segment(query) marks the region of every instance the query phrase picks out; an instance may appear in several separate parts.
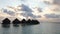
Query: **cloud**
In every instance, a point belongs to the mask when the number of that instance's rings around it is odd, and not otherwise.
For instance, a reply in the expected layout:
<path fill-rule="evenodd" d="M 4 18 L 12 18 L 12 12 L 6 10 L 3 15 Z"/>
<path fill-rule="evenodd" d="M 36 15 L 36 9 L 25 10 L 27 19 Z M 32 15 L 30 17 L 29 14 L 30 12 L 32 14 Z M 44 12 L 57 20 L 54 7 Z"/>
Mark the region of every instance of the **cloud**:
<path fill-rule="evenodd" d="M 28 0 L 20 0 L 24 2 Z"/>
<path fill-rule="evenodd" d="M 43 8 L 36 8 L 39 12 L 43 12 L 42 9 Z"/>
<path fill-rule="evenodd" d="M 21 13 L 21 15 L 25 16 L 23 17 L 28 17 L 29 16 L 33 18 L 37 18 L 42 16 L 37 16 L 32 14 L 33 10 L 27 6 L 23 4 L 22 3 L 21 8 L 22 6 L 21 11 L 25 13 Z M 39 12 L 41 12 L 40 7 L 39 10 L 38 8 Z"/>
<path fill-rule="evenodd" d="M 27 6 L 23 4 L 20 6 L 22 7 L 21 10 L 27 12 L 32 12 L 32 9 L 31 9 Z"/>
<path fill-rule="evenodd" d="M 49 5 L 47 7 L 53 12 L 55 13 L 57 13 L 55 12 L 60 13 L 60 0 L 44 0 L 46 1 L 42 1 L 47 5 Z"/>
<path fill-rule="evenodd" d="M 41 18 L 41 16 L 37 16 L 32 14 L 26 13 L 22 13 L 20 14 L 27 18 L 29 17 L 36 18 Z"/>
<path fill-rule="evenodd" d="M 43 3 L 48 4 L 48 5 L 53 3 L 53 0 L 43 0 Z"/>
<path fill-rule="evenodd" d="M 45 14 L 44 16 L 47 18 L 60 18 L 60 15 L 58 15 L 53 13 L 51 14 Z"/>
<path fill-rule="evenodd" d="M 44 3 L 52 5 L 60 5 L 60 0 L 48 0 L 46 1 L 47 0 L 43 1 Z"/>
<path fill-rule="evenodd" d="M 7 9 L 2 9 L 4 13 L 8 14 L 12 16 L 16 15 L 14 14 L 16 13 Z"/>
<path fill-rule="evenodd" d="M 45 4 L 52 5 L 52 2 L 46 1 L 44 1 Z"/>
<path fill-rule="evenodd" d="M 8 6 L 8 9 L 3 9 L 3 12 L 12 16 L 14 16 L 18 14 L 17 18 L 18 17 L 22 15 L 23 17 L 28 18 L 28 17 L 31 17 L 31 18 L 41 18 L 41 16 L 39 15 L 38 16 L 33 14 L 34 11 L 29 6 L 22 4 L 17 6 L 16 7 Z M 39 12 L 42 12 L 39 7 L 38 10 Z M 9 8 L 11 8 L 9 9 Z M 19 9 L 20 8 L 20 9 Z M 11 9 L 11 10 L 10 10 Z M 13 10 L 12 10 L 13 9 Z"/>
<path fill-rule="evenodd" d="M 54 5 L 60 5 L 60 0 L 44 0 L 43 2 L 47 4 Z"/>
<path fill-rule="evenodd" d="M 60 0 L 53 0 L 53 4 L 55 4 L 60 5 Z"/>
<path fill-rule="evenodd" d="M 43 1 L 45 2 L 44 3 L 49 4 L 51 3 L 47 1 Z"/>
<path fill-rule="evenodd" d="M 60 7 L 59 6 L 55 7 L 57 8 L 51 9 L 56 12 L 60 12 Z"/>

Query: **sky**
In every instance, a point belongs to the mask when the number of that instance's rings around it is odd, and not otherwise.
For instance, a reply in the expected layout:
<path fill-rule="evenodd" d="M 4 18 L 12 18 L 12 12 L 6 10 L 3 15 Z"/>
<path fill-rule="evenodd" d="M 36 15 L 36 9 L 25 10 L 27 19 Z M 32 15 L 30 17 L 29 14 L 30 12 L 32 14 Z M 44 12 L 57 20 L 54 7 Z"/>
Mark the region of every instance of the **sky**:
<path fill-rule="evenodd" d="M 0 17 L 15 17 L 23 19 L 23 18 L 26 19 L 30 19 L 28 18 L 33 19 L 38 19 L 40 21 L 46 22 L 44 21 L 51 22 L 60 22 L 59 19 L 60 21 L 60 0 L 0 0 L 0 14 L 1 16 Z"/>

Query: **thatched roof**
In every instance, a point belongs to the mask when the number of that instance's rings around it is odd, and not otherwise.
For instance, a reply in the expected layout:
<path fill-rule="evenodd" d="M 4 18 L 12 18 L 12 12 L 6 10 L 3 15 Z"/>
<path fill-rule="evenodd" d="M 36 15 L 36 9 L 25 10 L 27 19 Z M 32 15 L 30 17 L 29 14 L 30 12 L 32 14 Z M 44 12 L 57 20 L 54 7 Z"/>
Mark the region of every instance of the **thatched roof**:
<path fill-rule="evenodd" d="M 3 23 L 1 24 L 10 24 L 11 21 L 7 18 L 6 18 L 2 21 Z"/>
<path fill-rule="evenodd" d="M 15 24 L 17 24 L 21 23 L 17 18 L 15 19 L 14 19 L 12 23 Z"/>

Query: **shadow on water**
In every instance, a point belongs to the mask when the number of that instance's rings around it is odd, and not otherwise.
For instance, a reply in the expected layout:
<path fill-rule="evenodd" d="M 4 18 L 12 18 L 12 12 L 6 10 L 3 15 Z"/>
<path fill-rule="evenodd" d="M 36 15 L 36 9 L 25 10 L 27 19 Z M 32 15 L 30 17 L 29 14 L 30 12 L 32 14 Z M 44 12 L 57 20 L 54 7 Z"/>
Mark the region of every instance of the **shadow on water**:
<path fill-rule="evenodd" d="M 41 23 L 37 24 L 21 24 L 21 26 L 30 26 L 35 25 L 39 25 Z"/>
<path fill-rule="evenodd" d="M 13 27 L 19 27 L 20 24 L 13 24 Z"/>
<path fill-rule="evenodd" d="M 2 24 L 2 34 L 10 34 L 10 24 Z"/>
<path fill-rule="evenodd" d="M 10 24 L 2 24 L 2 27 L 5 28 L 10 28 Z"/>

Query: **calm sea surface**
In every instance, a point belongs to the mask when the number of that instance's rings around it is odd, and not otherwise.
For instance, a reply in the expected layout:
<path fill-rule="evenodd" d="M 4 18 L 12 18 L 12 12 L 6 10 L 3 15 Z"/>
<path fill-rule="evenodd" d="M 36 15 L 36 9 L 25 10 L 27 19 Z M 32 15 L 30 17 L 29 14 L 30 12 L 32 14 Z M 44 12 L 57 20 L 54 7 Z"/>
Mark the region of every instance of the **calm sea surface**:
<path fill-rule="evenodd" d="M 60 23 L 41 23 L 37 25 L 16 25 L 10 24 L 10 27 L 8 24 L 8 26 L 0 24 L 0 34 L 60 34 Z"/>

